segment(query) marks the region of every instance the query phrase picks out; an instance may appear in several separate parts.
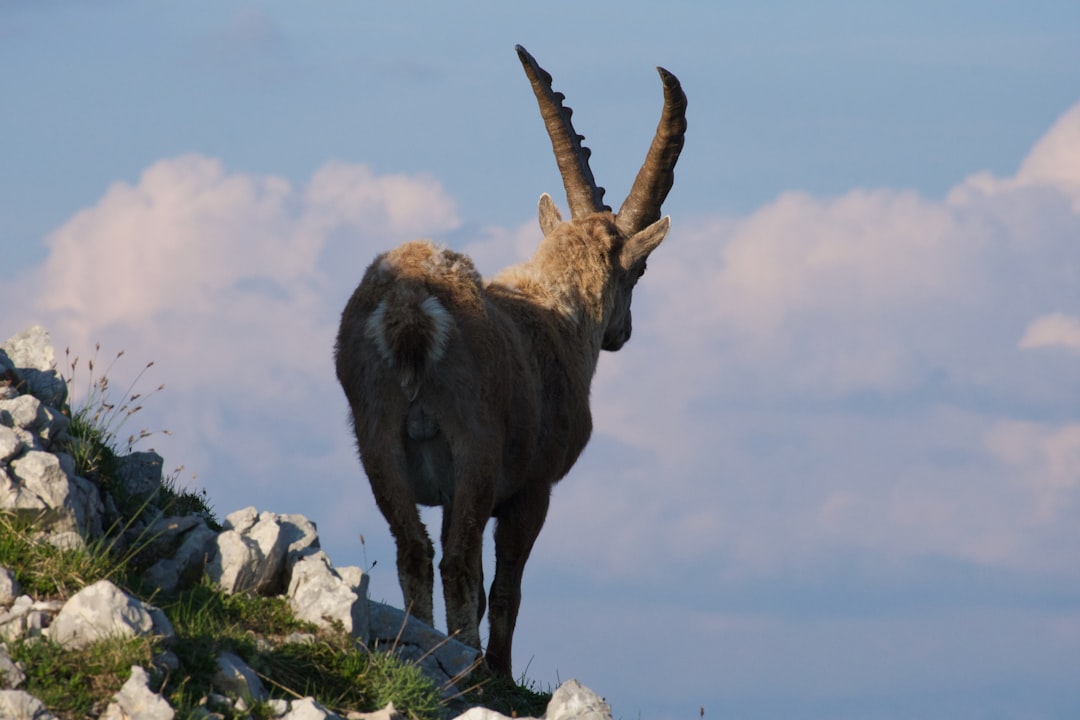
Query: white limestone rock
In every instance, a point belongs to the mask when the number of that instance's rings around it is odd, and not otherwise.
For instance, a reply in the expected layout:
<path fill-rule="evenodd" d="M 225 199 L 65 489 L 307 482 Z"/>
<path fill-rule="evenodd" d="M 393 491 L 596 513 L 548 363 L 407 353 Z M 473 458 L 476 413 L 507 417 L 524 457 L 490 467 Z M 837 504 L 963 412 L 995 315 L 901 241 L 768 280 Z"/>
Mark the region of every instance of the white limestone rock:
<path fill-rule="evenodd" d="M 281 575 L 289 539 L 278 522 L 274 513 L 258 513 L 252 506 L 228 515 L 224 524 L 226 530 L 217 536 L 207 568 L 207 574 L 216 585 L 227 593 L 251 592 L 261 594 L 271 594 L 275 588 L 283 585 Z"/>
<path fill-rule="evenodd" d="M 454 720 L 513 720 L 510 717 L 496 711 L 482 707 L 473 707 L 458 716 Z"/>
<path fill-rule="evenodd" d="M 406 662 L 418 662 L 421 669 L 440 687 L 446 687 L 447 696 L 457 693 L 450 683 L 457 677 L 466 675 L 480 661 L 481 655 L 480 651 L 449 637 L 428 625 L 398 609 L 383 603 L 369 602 L 370 648 L 385 652 L 394 651 L 396 655 Z"/>
<path fill-rule="evenodd" d="M 281 720 L 341 720 L 340 716 L 330 711 L 325 708 L 311 697 L 306 697 L 291 701 L 289 710 L 285 715 L 281 716 Z"/>
<path fill-rule="evenodd" d="M 99 720 L 172 720 L 175 712 L 163 697 L 149 689 L 149 676 L 141 666 L 136 665 L 131 667 L 131 675 L 115 696 Z"/>
<path fill-rule="evenodd" d="M 67 647 L 80 648 L 99 640 L 115 637 L 133 637 L 153 634 L 171 638 L 175 633 L 166 616 L 160 610 L 128 595 L 108 580 L 101 580 L 80 590 L 65 603 L 46 632 L 52 641 Z"/>
<path fill-rule="evenodd" d="M 12 642 L 21 638 L 35 637 L 43 635 L 51 617 L 57 613 L 63 604 L 59 601 L 35 601 L 28 595 L 21 595 L 6 609 L 0 608 L 0 641 Z"/>
<path fill-rule="evenodd" d="M 24 448 L 24 443 L 14 429 L 5 425 L 0 425 L 0 463 L 7 463 L 13 458 L 17 456 Z"/>
<path fill-rule="evenodd" d="M 143 579 L 149 584 L 169 594 L 195 583 L 201 577 L 208 554 L 213 550 L 218 535 L 207 526 L 204 520 L 196 516 L 159 518 L 148 530 L 148 536 L 158 538 L 154 547 L 176 546 L 170 557 L 163 557 L 144 572 Z"/>
<path fill-rule="evenodd" d="M 396 709 L 391 701 L 382 709 L 370 713 L 358 712 L 351 712 L 347 714 L 346 720 L 404 720 L 405 715 Z"/>
<path fill-rule="evenodd" d="M 546 720 L 612 720 L 611 707 L 598 695 L 575 679 L 571 679 L 561 685 L 552 696 L 545 715 Z"/>
<path fill-rule="evenodd" d="M 255 671 L 238 656 L 228 652 L 222 652 L 217 659 L 217 665 L 218 669 L 213 679 L 214 686 L 218 689 L 229 696 L 243 699 L 246 703 L 259 702 L 265 701 L 269 696 Z"/>
<path fill-rule="evenodd" d="M 20 395 L 14 398 L 0 400 L 0 425 L 6 426 L 14 430 L 24 443 L 32 445 L 36 449 L 49 449 L 55 441 L 65 433 L 70 425 L 70 420 L 58 410 L 48 406 L 32 395 Z"/>
<path fill-rule="evenodd" d="M 0 567 L 0 608 L 5 608 L 10 606 L 21 593 L 21 587 L 15 577 L 14 572 L 7 568 Z"/>
<path fill-rule="evenodd" d="M 356 588 L 345 580 L 334 570 L 327 555 L 321 551 L 298 560 L 293 568 L 287 594 L 288 601 L 297 617 L 322 627 L 330 627 L 337 621 L 354 637 L 367 644 L 369 637 L 369 625 L 366 576 L 362 577 Z"/>
<path fill-rule="evenodd" d="M 132 452 L 117 459 L 116 473 L 119 484 L 130 494 L 139 498 L 149 498 L 161 489 L 162 477 L 163 458 L 155 452 L 149 452 Z"/>
<path fill-rule="evenodd" d="M 274 718 L 280 718 L 284 716 L 289 712 L 290 706 L 289 702 L 287 700 L 279 698 L 271 698 L 265 703 Z"/>
<path fill-rule="evenodd" d="M 67 385 L 55 370 L 55 356 L 50 336 L 46 329 L 40 326 L 33 326 L 11 337 L 0 346 L 0 351 L 7 359 L 25 386 L 23 390 L 39 398 L 52 407 L 62 407 L 67 397 Z"/>
<path fill-rule="evenodd" d="M 48 711 L 42 702 L 25 691 L 17 690 L 0 690 L 0 717 L 4 720 L 58 720 L 56 715 Z"/>
<path fill-rule="evenodd" d="M 276 516 L 278 522 L 281 526 L 287 543 L 286 564 L 287 572 L 291 572 L 294 565 L 301 559 L 319 551 L 320 547 L 316 525 L 301 514 L 284 514 Z"/>
<path fill-rule="evenodd" d="M 12 399 L 20 394 L 20 389 L 24 384 L 21 378 L 17 373 L 13 364 L 1 346 L 0 348 L 0 400 Z"/>
<path fill-rule="evenodd" d="M 8 653 L 7 645 L 0 643 L 0 689 L 15 689 L 25 681 L 26 677 L 24 672 L 25 668 L 19 663 L 12 660 Z"/>
<path fill-rule="evenodd" d="M 18 515 L 38 520 L 45 532 L 64 533 L 75 533 L 82 537 L 99 537 L 102 533 L 101 521 L 103 506 L 96 487 L 88 481 L 69 472 L 66 466 L 71 457 L 35 450 L 25 453 L 11 461 L 9 473 L 0 473 L 0 510 L 13 512 Z"/>

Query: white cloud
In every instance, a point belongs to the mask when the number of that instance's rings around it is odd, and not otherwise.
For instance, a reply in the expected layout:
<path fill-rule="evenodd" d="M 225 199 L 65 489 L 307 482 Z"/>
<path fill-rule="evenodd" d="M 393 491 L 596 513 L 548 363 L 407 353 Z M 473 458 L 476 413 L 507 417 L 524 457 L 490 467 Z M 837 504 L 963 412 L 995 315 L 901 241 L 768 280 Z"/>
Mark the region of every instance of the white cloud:
<path fill-rule="evenodd" d="M 229 353 L 240 343 L 225 341 L 245 329 L 245 343 L 259 339 L 274 346 L 273 357 L 293 352 L 299 365 L 308 357 L 305 337 L 327 303 L 329 273 L 320 264 L 331 252 L 350 262 L 332 268 L 335 280 L 356 282 L 376 251 L 416 234 L 445 232 L 458 224 L 453 202 L 431 178 L 376 177 L 366 167 L 332 163 L 319 170 L 300 192 L 284 179 L 228 172 L 218 160 L 192 155 L 158 162 L 146 170 L 135 185 L 115 183 L 95 206 L 82 211 L 46 239 L 50 257 L 22 289 L 35 293 L 35 308 L 59 334 L 78 346 L 88 347 L 99 333 L 120 327 L 137 337 L 149 331 L 160 341 L 182 327 L 189 334 L 172 349 Z M 217 336 L 223 342 L 207 345 L 196 341 Z M 156 342 L 148 347 L 168 347 L 168 343 Z M 347 286 L 335 289 L 339 294 L 352 290 Z"/>
<path fill-rule="evenodd" d="M 1019 348 L 1026 349 L 1049 347 L 1060 347 L 1072 350 L 1080 350 L 1080 319 L 1061 313 L 1054 313 L 1036 318 L 1028 325 L 1019 344 Z"/>
<path fill-rule="evenodd" d="M 244 279 L 276 283 L 293 280 L 311 266 L 311 256 L 318 251 L 317 238 L 291 238 L 285 203 L 292 191 L 286 180 L 227 174 L 219 162 L 195 155 L 157 163 L 144 172 L 138 184 L 115 183 L 97 205 L 80 213 L 45 240 L 51 255 L 37 276 L 38 307 L 51 317 L 63 318 L 65 336 L 69 328 L 95 329 L 120 324 L 136 329 L 150 325 L 163 314 L 182 308 L 185 315 L 228 314 L 222 296 Z M 74 341 L 87 345 L 87 337 L 74 337 Z"/>
<path fill-rule="evenodd" d="M 748 217 L 674 226 L 671 238 L 656 252 L 635 299 L 635 337 L 620 354 L 603 358 L 593 395 L 597 430 L 633 450 L 625 461 L 589 468 L 558 490 L 573 508 L 567 522 L 579 525 L 598 512 L 612 525 L 631 517 L 603 542 L 556 552 L 595 554 L 591 564 L 623 577 L 640 561 L 768 574 L 828 561 L 834 553 L 855 552 L 902 563 L 933 555 L 998 568 L 1042 568 L 1071 575 L 1067 557 L 1080 550 L 1080 535 L 1072 531 L 1077 496 L 1072 445 L 1080 367 L 1025 348 L 1080 343 L 1078 300 L 1080 213 L 1069 201 L 1071 175 L 1054 172 L 1047 146 L 1065 158 L 1080 150 L 1080 134 L 1072 132 L 1080 105 L 1039 142 L 1017 178 L 965 180 L 944 202 L 893 190 L 855 191 L 830 199 L 788 193 Z M 1019 465 L 1002 454 L 1004 427 L 1045 418 L 1038 434 L 1015 440 L 1031 457 Z M 1073 550 L 1046 553 L 1053 539 Z M 1043 316 L 1047 306 L 1069 312 Z"/>
<path fill-rule="evenodd" d="M 326 164 L 313 177 L 304 194 L 306 205 L 306 220 L 321 230 L 342 226 L 354 231 L 362 227 L 368 237 L 382 236 L 387 241 L 421 236 L 434 232 L 445 232 L 457 226 L 456 203 L 431 176 L 382 175 L 377 177 L 367 166 L 334 161 Z"/>
<path fill-rule="evenodd" d="M 1065 112 L 1034 146 L 1022 162 L 1016 175 L 1008 178 L 998 178 L 988 173 L 975 174 L 953 190 L 950 200 L 961 201 L 974 195 L 992 196 L 1022 189 L 1047 189 L 1071 201 L 1072 212 L 1080 213 L 1080 103 Z"/>
<path fill-rule="evenodd" d="M 353 514 L 363 513 L 365 487 L 345 424 L 345 406 L 334 379 L 331 356 L 339 311 L 376 253 L 415 235 L 444 233 L 459 225 L 454 202 L 432 178 L 375 175 L 365 167 L 332 162 L 317 172 L 305 187 L 295 188 L 285 179 L 231 172 L 215 159 L 192 155 L 157 162 L 133 184 L 115 183 L 95 205 L 80 212 L 47 238 L 48 260 L 13 286 L 3 289 L 3 305 L 27 323 L 38 322 L 49 328 L 62 353 L 66 345 L 85 362 L 97 342 L 105 358 L 123 349 L 127 357 L 115 367 L 114 387 L 121 387 L 146 361 L 156 361 L 147 383 L 165 382 L 167 390 L 149 401 L 135 422 L 170 430 L 173 438 L 156 437 L 149 443 L 165 453 L 168 466 L 183 464 L 198 475 L 224 513 L 264 499 L 286 512 L 277 502 L 298 493 L 294 477 L 309 472 L 326 478 L 325 492 L 354 495 Z M 354 538 L 360 528 L 354 524 L 345 537 Z"/>
<path fill-rule="evenodd" d="M 1026 521 L 1043 525 L 1050 524 L 1064 516 L 1071 522 L 1073 516 L 1069 513 L 1080 508 L 1080 423 L 1056 425 L 1008 420 L 1002 420 L 988 433 L 986 442 L 989 451 L 1009 468 L 1011 479 L 1030 494 L 1029 502 L 1013 510 L 1030 516 Z"/>
<path fill-rule="evenodd" d="M 473 260 L 478 270 L 486 277 L 492 276 L 505 267 L 524 261 L 531 257 L 539 242 L 541 234 L 536 218 L 526 221 L 512 228 L 486 227 L 479 231 L 477 239 L 468 238 L 463 249 Z"/>
<path fill-rule="evenodd" d="M 1042 184 L 1056 187 L 1071 195 L 1076 203 L 1080 203 L 1080 105 L 1076 105 L 1063 115 L 1033 148 L 1023 162 L 1015 179 L 1018 184 Z M 1074 204 L 1074 209 L 1080 209 L 1080 204 Z"/>

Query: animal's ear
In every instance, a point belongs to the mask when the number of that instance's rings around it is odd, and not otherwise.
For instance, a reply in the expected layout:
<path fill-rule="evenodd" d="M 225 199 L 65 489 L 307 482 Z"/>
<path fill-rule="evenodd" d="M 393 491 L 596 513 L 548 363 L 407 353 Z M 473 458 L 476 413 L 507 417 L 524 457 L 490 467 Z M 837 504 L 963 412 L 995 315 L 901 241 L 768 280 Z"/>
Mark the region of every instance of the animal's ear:
<path fill-rule="evenodd" d="M 648 256 L 664 239 L 670 228 L 670 217 L 666 216 L 651 224 L 628 239 L 623 247 L 621 254 L 621 263 L 624 268 L 630 268 L 645 261 Z"/>
<path fill-rule="evenodd" d="M 550 234 L 562 221 L 561 215 L 550 195 L 544 192 L 540 197 L 539 206 L 539 223 L 544 236 Z"/>

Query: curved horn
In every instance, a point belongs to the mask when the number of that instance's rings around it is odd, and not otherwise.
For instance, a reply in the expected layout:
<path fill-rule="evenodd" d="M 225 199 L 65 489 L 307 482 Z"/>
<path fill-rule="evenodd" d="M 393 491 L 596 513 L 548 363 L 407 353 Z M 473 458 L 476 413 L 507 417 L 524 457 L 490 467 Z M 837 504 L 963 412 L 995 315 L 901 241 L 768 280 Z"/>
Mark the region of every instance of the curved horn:
<path fill-rule="evenodd" d="M 551 141 L 556 159 L 563 181 L 572 217 L 611 209 L 603 203 L 604 189 L 597 186 L 588 163 L 591 151 L 582 145 L 583 136 L 576 134 L 571 122 L 572 109 L 563 105 L 564 95 L 551 89 L 552 78 L 521 45 L 516 45 L 516 50 L 530 81 Z"/>
<path fill-rule="evenodd" d="M 683 146 L 687 124 L 685 118 L 687 99 L 677 78 L 663 67 L 657 67 L 663 83 L 665 102 L 660 122 L 644 163 L 637 176 L 630 192 L 617 214 L 616 223 L 619 228 L 628 234 L 636 233 L 661 218 L 661 206 L 673 184 L 674 178 L 673 170 Z"/>

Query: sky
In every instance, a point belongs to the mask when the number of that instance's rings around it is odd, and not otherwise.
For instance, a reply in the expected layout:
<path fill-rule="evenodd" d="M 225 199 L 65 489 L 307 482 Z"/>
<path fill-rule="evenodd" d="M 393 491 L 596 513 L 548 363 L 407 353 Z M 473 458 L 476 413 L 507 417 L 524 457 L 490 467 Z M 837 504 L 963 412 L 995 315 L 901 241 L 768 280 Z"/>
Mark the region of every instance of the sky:
<path fill-rule="evenodd" d="M 372 598 L 400 603 L 392 540 L 358 464 L 330 354 L 340 311 L 374 255 L 421 236 L 470 254 L 485 275 L 528 257 L 539 239 L 535 202 L 546 191 L 566 208 L 549 144 L 513 47 L 521 42 L 553 76 L 592 152 L 592 171 L 617 207 L 643 159 L 662 106 L 657 64 L 679 76 L 689 98 L 687 142 L 666 204 L 673 226 L 634 296 L 634 338 L 618 353 L 603 353 L 592 389 L 593 441 L 557 489 L 526 573 L 513 665 L 542 688 L 574 676 L 609 700 L 616 718 L 903 718 L 1077 718 L 1080 706 L 1080 4 L 1073 2 L 791 2 L 543 3 L 183 2 L 0 0 L 0 339 L 37 323 L 49 328 L 64 372 L 65 352 L 106 365 L 114 388 L 164 386 L 120 432 L 153 431 L 136 448 L 160 451 L 180 482 L 206 491 L 219 517 L 246 506 L 312 518 L 334 563 L 369 569 Z M 74 381 L 76 395 L 88 380 L 83 363 Z"/>

